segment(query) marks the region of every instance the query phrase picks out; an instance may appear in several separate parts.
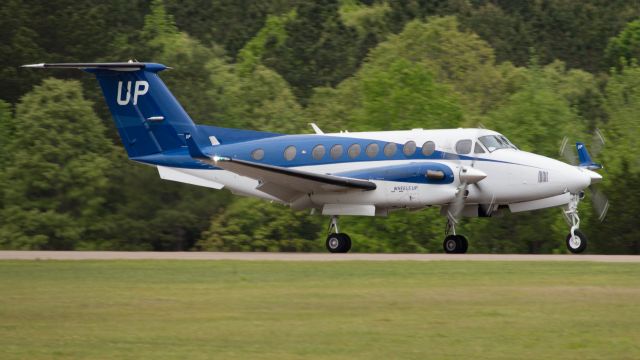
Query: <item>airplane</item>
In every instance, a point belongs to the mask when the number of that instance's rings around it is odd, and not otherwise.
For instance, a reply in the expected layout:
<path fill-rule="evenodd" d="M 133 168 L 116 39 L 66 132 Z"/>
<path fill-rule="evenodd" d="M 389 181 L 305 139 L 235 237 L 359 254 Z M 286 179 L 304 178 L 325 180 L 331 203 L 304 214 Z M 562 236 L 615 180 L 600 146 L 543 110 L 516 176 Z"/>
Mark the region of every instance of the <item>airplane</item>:
<path fill-rule="evenodd" d="M 467 252 L 469 240 L 456 232 L 456 226 L 463 217 L 492 217 L 508 211 L 514 213 L 561 206 L 570 229 L 565 242 L 570 253 L 582 253 L 587 247 L 587 238 L 579 229 L 578 203 L 583 199 L 585 189 L 601 181 L 603 176 L 594 171 L 603 167 L 592 161 L 584 143 L 576 143 L 580 163 L 576 166 L 547 157 L 520 150 L 503 135 L 495 131 L 479 128 L 325 133 L 315 124 L 311 124 L 315 133 L 291 135 L 195 124 L 157 74 L 169 68 L 163 64 L 131 61 L 126 62 L 92 63 L 46 63 L 23 65 L 28 68 L 62 69 L 67 68 L 81 69 L 96 76 L 130 160 L 156 167 L 162 179 L 217 189 L 225 188 L 238 195 L 255 197 L 287 205 L 294 210 L 309 210 L 331 218 L 325 247 L 332 253 L 347 253 L 351 248 L 351 238 L 338 229 L 338 216 L 386 216 L 389 212 L 403 209 L 414 210 L 437 206 L 447 219 L 443 248 L 446 253 L 459 254 Z M 598 211 L 602 219 L 608 208 L 607 202 Z"/>

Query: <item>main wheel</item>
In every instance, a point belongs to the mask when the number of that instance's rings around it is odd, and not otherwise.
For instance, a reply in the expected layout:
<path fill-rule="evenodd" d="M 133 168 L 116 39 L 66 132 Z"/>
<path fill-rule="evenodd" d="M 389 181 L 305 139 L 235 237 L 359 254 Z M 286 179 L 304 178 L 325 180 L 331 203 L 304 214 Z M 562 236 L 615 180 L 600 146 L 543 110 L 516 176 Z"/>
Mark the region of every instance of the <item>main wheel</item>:
<path fill-rule="evenodd" d="M 351 248 L 351 239 L 347 234 L 343 233 L 331 233 L 327 238 L 326 243 L 326 247 L 330 253 L 344 253 L 348 252 Z"/>
<path fill-rule="evenodd" d="M 445 252 L 451 254 L 455 254 L 466 253 L 468 246 L 468 241 L 464 236 L 460 235 L 450 235 L 445 238 L 443 243 L 443 247 Z"/>
<path fill-rule="evenodd" d="M 587 239 L 585 235 L 580 231 L 576 229 L 574 232 L 575 236 L 572 238 L 571 232 L 567 235 L 566 242 L 567 247 L 569 251 L 576 254 L 581 253 L 586 249 L 587 245 Z"/>

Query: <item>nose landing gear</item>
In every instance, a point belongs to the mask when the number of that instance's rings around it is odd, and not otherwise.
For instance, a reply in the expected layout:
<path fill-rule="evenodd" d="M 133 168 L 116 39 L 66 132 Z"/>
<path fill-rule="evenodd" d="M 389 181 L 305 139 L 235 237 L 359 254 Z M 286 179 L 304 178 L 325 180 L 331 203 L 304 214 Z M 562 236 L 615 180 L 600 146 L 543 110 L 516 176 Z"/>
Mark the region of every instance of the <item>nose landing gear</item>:
<path fill-rule="evenodd" d="M 566 239 L 566 244 L 569 251 L 575 254 L 581 253 L 587 248 L 587 238 L 579 229 L 580 220 L 578 214 L 578 205 L 581 198 L 581 194 L 572 194 L 570 201 L 563 213 L 567 222 L 572 227 Z"/>
<path fill-rule="evenodd" d="M 326 247 L 329 252 L 334 253 L 347 253 L 351 248 L 351 239 L 347 234 L 343 233 L 339 233 L 338 226 L 338 217 L 334 215 L 331 219 L 329 227 L 329 234 L 326 240 Z"/>

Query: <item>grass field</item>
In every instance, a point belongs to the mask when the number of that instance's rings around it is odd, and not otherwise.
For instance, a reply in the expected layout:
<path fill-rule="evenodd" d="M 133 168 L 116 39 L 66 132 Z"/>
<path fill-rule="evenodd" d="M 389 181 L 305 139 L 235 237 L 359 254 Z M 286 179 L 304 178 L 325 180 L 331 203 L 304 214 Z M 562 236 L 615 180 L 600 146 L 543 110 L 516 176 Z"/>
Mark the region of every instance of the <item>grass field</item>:
<path fill-rule="evenodd" d="M 305 358 L 340 359 L 404 358 L 415 359 L 640 359 L 640 265 L 616 263 L 434 262 L 337 262 L 316 263 L 217 261 L 0 261 L 0 359 L 49 359 L 53 358 L 130 359 L 282 359 Z"/>

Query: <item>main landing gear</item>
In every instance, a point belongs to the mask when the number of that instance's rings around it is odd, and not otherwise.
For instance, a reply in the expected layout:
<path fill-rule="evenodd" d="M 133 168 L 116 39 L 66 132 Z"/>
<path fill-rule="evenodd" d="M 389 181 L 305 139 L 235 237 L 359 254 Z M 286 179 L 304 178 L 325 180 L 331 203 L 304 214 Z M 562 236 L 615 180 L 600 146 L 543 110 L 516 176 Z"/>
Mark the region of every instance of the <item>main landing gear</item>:
<path fill-rule="evenodd" d="M 326 240 L 326 247 L 329 252 L 334 253 L 347 253 L 351 248 L 351 239 L 347 234 L 343 233 L 339 233 L 338 226 L 338 217 L 335 215 L 331 217 L 331 221 L 329 227 L 329 234 Z"/>
<path fill-rule="evenodd" d="M 580 220 L 578 214 L 578 205 L 583 194 L 572 194 L 570 201 L 563 213 L 567 222 L 572 227 L 566 238 L 566 244 L 569 251 L 575 254 L 583 252 L 587 246 L 587 238 L 579 229 Z"/>
<path fill-rule="evenodd" d="M 445 252 L 451 254 L 462 254 L 467 252 L 468 246 L 468 242 L 466 238 L 462 235 L 457 235 L 455 232 L 455 220 L 448 218 L 445 233 L 446 236 L 443 243 L 443 247 Z"/>

